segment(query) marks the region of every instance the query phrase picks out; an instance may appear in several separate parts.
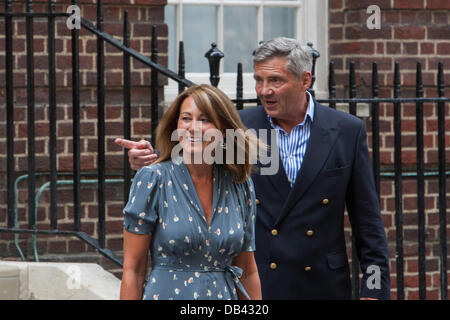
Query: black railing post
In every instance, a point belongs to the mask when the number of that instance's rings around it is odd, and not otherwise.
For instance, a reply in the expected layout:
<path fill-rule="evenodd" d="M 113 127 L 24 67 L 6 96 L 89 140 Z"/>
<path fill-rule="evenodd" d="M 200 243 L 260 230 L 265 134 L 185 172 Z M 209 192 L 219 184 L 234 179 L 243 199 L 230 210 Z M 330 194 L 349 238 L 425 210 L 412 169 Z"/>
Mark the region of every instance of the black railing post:
<path fill-rule="evenodd" d="M 6 93 L 6 106 L 7 128 L 7 184 L 8 228 L 14 227 L 14 208 L 15 204 L 14 185 L 14 173 L 15 169 L 14 150 L 14 113 L 13 90 L 13 43 L 12 41 L 13 37 L 13 33 L 12 16 L 5 16 L 5 43 L 6 57 L 5 66 L 6 72 L 5 76 L 8 81 L 5 81 Z M 5 9 L 6 13 L 12 13 L 12 0 L 7 0 L 5 3 Z"/>
<path fill-rule="evenodd" d="M 179 48 L 178 67 L 178 76 L 183 79 L 185 78 L 185 62 L 184 45 L 183 41 L 180 41 L 179 44 Z M 185 85 L 181 84 L 183 83 L 178 83 L 178 93 L 181 94 L 185 89 Z"/>
<path fill-rule="evenodd" d="M 376 188 L 379 199 L 380 197 L 380 152 L 379 121 L 379 102 L 373 102 L 372 105 L 372 154 L 373 170 Z M 378 70 L 376 62 L 373 62 L 372 67 L 372 98 L 377 100 L 379 91 L 378 76 Z"/>
<path fill-rule="evenodd" d="M 419 279 L 419 300 L 426 300 L 426 288 L 425 259 L 425 216 L 424 193 L 424 157 L 423 153 L 424 149 L 423 134 L 423 106 L 422 102 L 416 102 L 416 144 L 417 148 L 416 152 L 417 158 L 417 198 L 418 220 L 418 257 Z M 416 69 L 416 98 L 422 98 L 423 96 L 422 72 L 421 65 L 418 61 Z"/>
<path fill-rule="evenodd" d="M 395 101 L 394 106 L 394 160 L 395 182 L 395 213 L 396 235 L 396 257 L 397 263 L 396 267 L 397 277 L 397 294 L 398 300 L 404 300 L 404 269 L 403 246 L 403 224 L 402 189 L 402 154 L 401 147 L 402 149 L 401 141 L 401 104 Z M 396 60 L 395 64 L 394 75 L 394 98 L 400 98 L 400 77 L 399 64 Z"/>
<path fill-rule="evenodd" d="M 217 50 L 217 46 L 216 42 L 211 44 L 211 49 L 209 50 L 205 53 L 205 57 L 208 59 L 210 72 L 210 83 L 215 87 L 217 87 L 220 80 L 219 72 L 220 68 L 220 60 L 224 57 L 224 53 L 218 49 Z"/>
<path fill-rule="evenodd" d="M 158 83 L 158 73 L 155 69 L 151 69 L 151 137 L 152 145 L 155 146 L 156 144 L 156 129 L 159 121 L 159 117 L 158 88 L 159 88 Z M 157 34 L 155 24 L 152 27 L 151 53 L 151 60 L 156 64 L 158 60 Z"/>
<path fill-rule="evenodd" d="M 445 136 L 445 102 L 439 102 L 437 108 L 438 106 L 438 145 L 439 179 L 439 221 L 440 229 L 439 227 L 440 249 L 440 275 L 441 297 L 442 300 L 447 300 L 447 295 L 448 291 L 447 286 L 447 228 L 447 221 L 446 216 L 447 210 L 446 186 L 446 171 Z M 438 77 L 437 75 L 438 93 L 438 97 L 444 97 L 445 93 L 443 63 L 439 61 L 438 68 Z"/>
<path fill-rule="evenodd" d="M 350 64 L 349 84 L 349 98 L 356 98 L 356 88 L 355 69 L 355 65 L 354 61 L 351 61 Z M 350 102 L 349 105 L 349 113 L 353 115 L 356 115 L 356 103 L 354 102 Z"/>
<path fill-rule="evenodd" d="M 131 136 L 131 107 L 130 84 L 130 56 L 127 52 L 123 52 L 123 68 L 124 86 L 123 90 L 124 102 L 123 110 L 124 124 L 123 122 L 124 130 L 124 138 L 130 140 Z M 124 149 L 124 155 L 123 159 L 124 163 L 124 207 L 126 204 L 128 199 L 131 182 L 131 170 L 130 165 L 128 160 L 128 156 L 127 149 Z M 130 28 L 128 15 L 128 11 L 124 11 L 123 40 L 125 46 L 128 47 L 130 46 Z"/>
<path fill-rule="evenodd" d="M 183 83 L 186 87 L 193 85 L 193 83 L 186 79 L 180 79 L 176 73 L 168 69 L 162 65 L 155 63 L 149 58 L 131 48 L 128 48 L 124 46 L 122 41 L 120 41 L 107 33 L 100 31 L 91 23 L 81 17 L 80 21 L 80 25 L 84 27 L 88 31 L 110 44 L 114 47 L 119 49 L 119 50 L 127 52 L 130 56 L 134 58 L 138 61 L 144 64 L 169 78 L 174 80 L 179 83 Z"/>
<path fill-rule="evenodd" d="M 336 98 L 336 91 L 335 78 L 334 65 L 334 61 L 331 61 L 329 65 L 329 72 L 328 85 L 329 95 L 329 99 L 333 99 Z M 329 105 L 330 108 L 336 109 L 336 103 L 334 102 L 330 102 Z"/>
<path fill-rule="evenodd" d="M 320 57 L 320 53 L 315 49 L 314 50 L 313 45 L 310 41 L 309 43 L 308 41 L 307 46 L 309 46 L 311 50 L 312 60 L 312 67 L 311 71 L 312 77 L 310 88 L 308 90 L 312 96 L 313 97 L 315 97 L 315 92 L 313 88 L 316 78 L 315 72 L 316 60 Z"/>
<path fill-rule="evenodd" d="M 34 71 L 34 61 L 33 16 L 29 14 L 26 19 L 27 66 L 27 111 L 28 149 L 28 205 L 29 229 L 34 230 L 36 229 L 36 223 L 34 214 L 35 210 L 35 147 L 35 100 Z M 32 0 L 27 0 L 27 14 L 33 13 Z"/>
<path fill-rule="evenodd" d="M 74 214 L 73 218 L 74 220 L 74 231 L 81 231 L 81 186 L 80 182 L 81 178 L 80 168 L 81 164 L 80 157 L 80 86 L 79 63 L 79 30 L 76 28 L 71 29 L 72 57 L 72 117 L 73 129 L 72 127 L 73 135 L 73 188 Z M 78 0 L 72 0 L 72 5 L 78 5 Z"/>
<path fill-rule="evenodd" d="M 97 43 L 97 88 L 98 134 L 98 203 L 98 240 L 100 248 L 105 248 L 105 117 L 104 84 L 104 42 L 102 38 L 98 36 Z M 104 25 L 102 0 L 99 0 L 97 6 L 97 29 L 101 32 L 103 32 Z"/>
<path fill-rule="evenodd" d="M 57 145 L 56 138 L 56 86 L 55 63 L 55 18 L 53 14 L 55 11 L 55 0 L 49 0 L 49 12 L 50 14 L 48 18 L 48 46 L 49 68 L 49 105 L 50 135 L 49 149 L 50 153 L 51 189 L 51 203 L 50 210 L 51 224 L 50 229 L 57 230 L 57 160 L 56 155 L 57 151 L 56 146 Z"/>
<path fill-rule="evenodd" d="M 236 99 L 237 101 L 236 106 L 238 110 L 242 110 L 243 108 L 243 100 L 242 102 L 243 96 L 243 78 L 242 63 L 238 63 L 237 68 L 237 80 Z"/>

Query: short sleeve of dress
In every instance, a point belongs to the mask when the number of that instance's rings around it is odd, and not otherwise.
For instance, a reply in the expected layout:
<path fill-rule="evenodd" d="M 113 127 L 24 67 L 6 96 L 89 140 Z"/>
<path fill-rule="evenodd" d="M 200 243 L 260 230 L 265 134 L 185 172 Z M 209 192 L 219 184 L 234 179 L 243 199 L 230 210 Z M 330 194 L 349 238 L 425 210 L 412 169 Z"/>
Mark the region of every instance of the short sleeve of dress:
<path fill-rule="evenodd" d="M 161 174 L 156 165 L 152 165 L 150 166 L 141 168 L 135 175 L 130 191 L 128 202 L 124 209 L 124 228 L 128 231 L 138 234 L 151 234 L 158 216 L 158 210 L 157 206 L 159 202 L 158 199 L 159 195 L 157 186 Z"/>
<path fill-rule="evenodd" d="M 255 251 L 255 232 L 256 210 L 256 199 L 255 192 L 252 180 L 250 178 L 245 182 L 243 183 L 243 187 L 244 195 L 246 198 L 244 209 L 244 234 L 243 251 Z"/>

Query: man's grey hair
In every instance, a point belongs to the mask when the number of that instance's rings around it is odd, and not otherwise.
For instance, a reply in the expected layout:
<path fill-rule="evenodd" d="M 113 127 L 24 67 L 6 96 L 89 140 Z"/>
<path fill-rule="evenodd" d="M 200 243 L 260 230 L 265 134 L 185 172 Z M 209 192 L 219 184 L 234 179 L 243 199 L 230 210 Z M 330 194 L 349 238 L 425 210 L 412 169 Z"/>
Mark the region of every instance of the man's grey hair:
<path fill-rule="evenodd" d="M 276 57 L 287 57 L 286 70 L 294 74 L 299 79 L 302 77 L 305 71 L 311 71 L 312 67 L 312 52 L 310 47 L 301 45 L 297 40 L 291 38 L 279 37 L 267 41 L 260 45 L 253 53 L 253 63 L 260 62 Z"/>

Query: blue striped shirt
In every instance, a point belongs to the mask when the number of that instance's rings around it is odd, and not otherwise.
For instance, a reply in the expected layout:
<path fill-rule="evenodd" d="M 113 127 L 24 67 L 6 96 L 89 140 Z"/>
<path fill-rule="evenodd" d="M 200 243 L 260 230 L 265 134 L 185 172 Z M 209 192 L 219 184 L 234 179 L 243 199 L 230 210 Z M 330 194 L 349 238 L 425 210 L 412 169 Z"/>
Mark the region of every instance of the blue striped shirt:
<path fill-rule="evenodd" d="M 309 92 L 307 92 L 309 102 L 308 105 L 304 120 L 293 128 L 289 134 L 279 126 L 273 122 L 272 118 L 268 114 L 267 116 L 272 128 L 276 130 L 277 134 L 277 140 L 279 152 L 287 177 L 290 183 L 291 187 L 294 185 L 298 172 L 301 167 L 306 150 L 310 135 L 311 129 L 311 125 L 314 120 L 314 102 Z"/>

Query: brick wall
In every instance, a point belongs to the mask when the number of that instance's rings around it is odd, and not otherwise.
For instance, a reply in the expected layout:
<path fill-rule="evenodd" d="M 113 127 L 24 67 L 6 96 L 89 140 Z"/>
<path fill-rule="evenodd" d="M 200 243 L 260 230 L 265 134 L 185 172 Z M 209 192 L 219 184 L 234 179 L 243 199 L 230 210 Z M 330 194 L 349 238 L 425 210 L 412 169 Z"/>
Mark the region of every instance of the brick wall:
<path fill-rule="evenodd" d="M 369 0 L 365 1 L 343 0 L 329 0 L 329 49 L 330 61 L 334 61 L 338 97 L 348 97 L 348 77 L 350 60 L 355 62 L 358 97 L 367 98 L 372 96 L 371 81 L 373 61 L 377 62 L 379 77 L 379 97 L 393 97 L 394 63 L 398 60 L 401 72 L 401 97 L 415 97 L 416 62 L 421 62 L 425 97 L 437 97 L 437 65 L 440 60 L 444 63 L 445 83 L 445 95 L 450 97 L 450 2 L 445 0 Z M 405 299 L 418 299 L 418 247 L 417 182 L 415 177 L 403 179 L 403 203 L 405 274 Z M 427 299 L 440 299 L 439 254 L 439 222 L 438 185 L 437 178 L 427 178 L 425 184 Z M 396 240 L 394 179 L 384 178 L 381 183 L 381 209 L 389 244 L 391 263 L 392 297 L 397 298 L 396 286 L 395 239 Z M 405 171 L 416 168 L 416 104 L 402 104 L 402 158 Z M 380 104 L 380 153 L 382 169 L 392 170 L 394 161 L 394 139 L 393 104 Z M 437 105 L 425 103 L 423 107 L 424 111 L 424 156 L 426 169 L 437 168 Z M 381 17 L 381 29 L 369 30 L 365 22 L 372 14 L 366 12 L 367 7 L 374 4 L 379 6 Z M 446 161 L 450 164 L 450 108 L 446 104 Z M 447 213 L 450 205 L 450 179 L 447 179 Z M 369 146 L 371 146 L 371 120 L 365 122 L 368 132 Z M 450 229 L 447 224 L 447 235 L 450 236 Z M 347 223 L 348 236 L 351 230 Z"/>
<path fill-rule="evenodd" d="M 151 53 L 151 26 L 157 25 L 159 62 L 167 67 L 167 27 L 164 23 L 164 7 L 167 0 L 104 0 L 104 31 L 122 41 L 124 12 L 128 11 L 130 23 L 130 47 L 149 57 Z M 97 43 L 96 36 L 82 28 L 79 33 L 80 89 L 80 109 L 81 136 L 80 145 L 81 171 L 86 172 L 95 172 L 97 168 L 97 100 Z M 72 138 L 72 94 L 71 31 L 66 27 L 66 18 L 57 18 L 55 27 L 57 106 L 57 171 L 71 173 L 73 169 Z M 36 172 L 46 172 L 50 171 L 49 148 L 49 123 L 47 18 L 34 18 L 34 34 L 33 41 L 35 54 L 34 63 L 35 93 L 35 124 Z M 123 91 L 122 52 L 105 42 L 105 101 L 106 135 L 105 139 L 107 180 L 111 177 L 108 173 L 123 170 L 123 150 L 114 144 L 113 139 L 123 135 Z M 13 19 L 14 77 L 14 150 L 16 177 L 27 173 L 27 113 L 26 26 L 24 18 Z M 131 58 L 131 110 L 132 122 L 131 133 L 132 139 L 150 138 L 150 69 Z M 41 260 L 67 259 L 97 261 L 117 271 L 117 267 L 108 262 L 79 240 L 72 237 L 53 237 L 38 235 L 37 248 Z M 0 23 L 0 214 L 0 226 L 7 226 L 6 161 L 5 23 L 2 17 Z M 114 251 L 122 251 L 123 188 L 122 183 L 106 183 L 106 247 Z M 83 184 L 81 186 L 81 209 L 82 231 L 97 238 L 97 183 Z M 58 229 L 63 230 L 72 229 L 73 217 L 73 194 L 71 186 L 58 186 Z M 50 196 L 48 190 L 43 192 L 38 204 L 36 224 L 37 228 L 48 229 L 50 224 L 49 210 Z M 19 182 L 18 195 L 19 227 L 28 228 L 27 181 Z M 18 252 L 12 240 L 14 235 L 0 233 L 0 257 L 18 257 Z M 83 0 L 79 2 L 82 17 L 96 24 L 96 0 Z M 19 235 L 20 247 L 29 258 L 33 259 L 30 235 Z M 48 1 L 33 1 L 33 12 L 47 12 Z M 71 1 L 56 1 L 55 12 L 65 12 Z M 25 1 L 14 1 L 13 12 L 26 12 Z M 37 177 L 37 189 L 49 180 L 49 176 Z M 159 93 L 161 98 L 166 79 L 159 77 Z M 96 179 L 96 176 L 82 176 L 83 180 Z M 0 9 L 4 12 L 4 1 Z M 63 253 L 70 253 L 71 258 Z"/>

